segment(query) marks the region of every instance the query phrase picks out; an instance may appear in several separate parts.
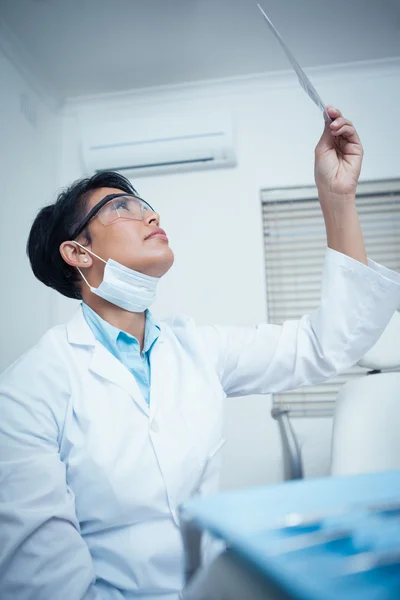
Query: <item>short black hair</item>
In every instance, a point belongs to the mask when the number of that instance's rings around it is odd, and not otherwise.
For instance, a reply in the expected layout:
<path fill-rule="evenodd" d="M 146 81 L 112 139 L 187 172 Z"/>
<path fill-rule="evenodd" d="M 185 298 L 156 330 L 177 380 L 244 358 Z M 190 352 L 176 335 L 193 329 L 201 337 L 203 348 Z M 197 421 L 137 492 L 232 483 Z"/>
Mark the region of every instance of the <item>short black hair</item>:
<path fill-rule="evenodd" d="M 79 272 L 64 261 L 60 253 L 59 248 L 61 243 L 70 239 L 73 233 L 86 214 L 89 197 L 91 192 L 104 187 L 119 189 L 123 192 L 137 194 L 130 181 L 120 174 L 112 171 L 103 171 L 89 178 L 77 180 L 59 194 L 55 203 L 41 209 L 35 219 L 30 231 L 27 243 L 27 252 L 34 275 L 44 284 L 55 289 L 66 297 L 77 299 L 82 299 Z M 88 242 L 90 242 L 90 235 L 87 228 L 85 234 Z"/>

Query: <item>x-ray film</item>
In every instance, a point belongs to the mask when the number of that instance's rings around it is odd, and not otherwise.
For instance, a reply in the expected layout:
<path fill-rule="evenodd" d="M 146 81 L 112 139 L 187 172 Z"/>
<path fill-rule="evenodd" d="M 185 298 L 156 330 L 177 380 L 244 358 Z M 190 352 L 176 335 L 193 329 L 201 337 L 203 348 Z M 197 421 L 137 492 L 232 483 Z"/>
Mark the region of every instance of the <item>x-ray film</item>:
<path fill-rule="evenodd" d="M 324 118 L 330 122 L 333 121 L 326 111 L 326 107 L 314 86 L 298 63 L 288 47 L 277 30 L 260 5 L 259 3 L 257 5 L 263 16 L 268 26 L 278 41 L 290 62 L 298 78 L 300 85 L 312 100 L 320 109 L 324 114 Z"/>

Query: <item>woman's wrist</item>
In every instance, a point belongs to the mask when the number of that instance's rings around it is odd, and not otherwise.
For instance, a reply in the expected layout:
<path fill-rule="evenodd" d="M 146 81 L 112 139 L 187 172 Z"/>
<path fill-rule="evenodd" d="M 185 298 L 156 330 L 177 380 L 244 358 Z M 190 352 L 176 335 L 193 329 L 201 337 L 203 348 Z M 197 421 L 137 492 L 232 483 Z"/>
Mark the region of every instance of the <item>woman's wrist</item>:
<path fill-rule="evenodd" d="M 325 222 L 328 246 L 331 248 L 349 256 L 367 265 L 367 256 L 361 227 L 355 201 L 351 202 L 349 198 L 347 203 L 334 203 L 330 206 L 323 207 L 323 214 Z"/>
<path fill-rule="evenodd" d="M 343 192 L 336 192 L 322 188 L 318 188 L 318 196 L 321 207 L 324 213 L 327 212 L 332 211 L 338 214 L 342 211 L 346 212 L 350 209 L 356 210 L 356 195 L 355 191 Z"/>

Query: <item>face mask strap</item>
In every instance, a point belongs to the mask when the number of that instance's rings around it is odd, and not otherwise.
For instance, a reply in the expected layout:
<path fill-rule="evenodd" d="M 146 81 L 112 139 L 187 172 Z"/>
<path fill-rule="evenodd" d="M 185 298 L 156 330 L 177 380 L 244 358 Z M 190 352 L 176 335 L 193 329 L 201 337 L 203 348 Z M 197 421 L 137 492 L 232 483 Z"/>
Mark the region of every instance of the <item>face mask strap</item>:
<path fill-rule="evenodd" d="M 75 243 L 83 249 L 97 258 L 106 264 L 107 264 L 107 262 L 93 252 L 89 250 L 79 243 L 80 242 L 75 241 Z M 77 267 L 77 269 L 85 282 L 89 288 L 90 289 L 92 289 L 92 286 L 91 286 L 79 267 Z"/>
<path fill-rule="evenodd" d="M 100 257 L 90 250 L 89 250 L 83 246 L 83 245 L 76 241 L 73 243 L 75 243 L 83 249 L 94 256 L 100 260 L 104 263 L 107 264 L 107 261 L 106 261 Z"/>
<path fill-rule="evenodd" d="M 86 278 L 83 274 L 80 268 L 78 266 L 77 269 L 85 282 L 89 288 L 90 290 L 91 288 L 91 287 Z"/>

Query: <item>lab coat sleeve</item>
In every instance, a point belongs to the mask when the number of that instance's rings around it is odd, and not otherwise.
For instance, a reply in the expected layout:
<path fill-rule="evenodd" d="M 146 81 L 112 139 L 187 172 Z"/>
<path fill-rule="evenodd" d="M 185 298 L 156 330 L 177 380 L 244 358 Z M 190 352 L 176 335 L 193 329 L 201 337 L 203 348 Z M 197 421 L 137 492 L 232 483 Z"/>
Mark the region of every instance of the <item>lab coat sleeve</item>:
<path fill-rule="evenodd" d="M 321 306 L 315 312 L 300 319 L 287 321 L 282 325 L 262 324 L 253 328 L 203 327 L 201 333 L 224 390 L 228 396 L 274 393 L 324 381 L 349 368 L 361 359 L 378 340 L 400 302 L 400 275 L 370 260 L 368 266 L 331 249 L 327 249 L 322 278 Z"/>
<path fill-rule="evenodd" d="M 53 355 L 43 356 L 36 347 L 10 368 L 0 379 L 0 598 L 18 600 L 94 600 L 123 598 L 117 590 L 107 591 L 97 583 L 89 550 L 81 536 L 75 510 L 73 494 L 66 484 L 66 469 L 59 456 L 58 445 L 68 399 L 68 391 L 64 385 L 65 373 Z"/>

